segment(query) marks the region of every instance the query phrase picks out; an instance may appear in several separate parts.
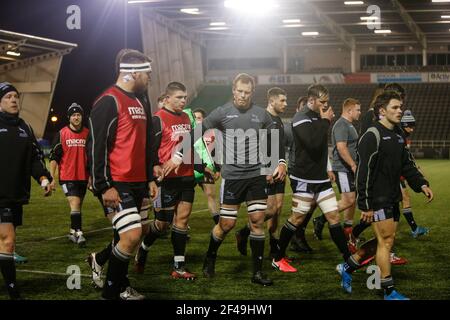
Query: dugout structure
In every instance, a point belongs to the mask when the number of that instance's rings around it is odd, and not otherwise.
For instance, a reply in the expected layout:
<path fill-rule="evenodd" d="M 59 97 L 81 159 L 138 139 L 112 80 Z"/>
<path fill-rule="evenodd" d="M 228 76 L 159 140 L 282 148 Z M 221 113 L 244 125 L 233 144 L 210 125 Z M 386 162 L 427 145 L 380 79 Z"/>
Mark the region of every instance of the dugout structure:
<path fill-rule="evenodd" d="M 78 45 L 66 42 L 3 30 L 0 30 L 0 82 L 7 81 L 11 83 L 19 90 L 20 94 L 21 117 L 32 126 L 37 138 L 43 137 L 52 100 L 63 56 L 70 53 Z"/>

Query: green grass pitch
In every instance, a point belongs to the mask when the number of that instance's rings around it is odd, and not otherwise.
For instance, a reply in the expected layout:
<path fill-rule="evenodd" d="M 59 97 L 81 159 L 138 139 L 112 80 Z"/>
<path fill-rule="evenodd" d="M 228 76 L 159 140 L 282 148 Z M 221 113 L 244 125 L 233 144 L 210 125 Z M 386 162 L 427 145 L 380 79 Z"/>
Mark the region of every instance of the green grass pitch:
<path fill-rule="evenodd" d="M 381 298 L 380 293 L 366 288 L 367 275 L 364 270 L 354 273 L 353 292 L 350 296 L 341 290 L 339 277 L 334 268 L 340 261 L 340 256 L 325 229 L 323 241 L 314 240 L 312 233 L 312 223 L 308 226 L 307 238 L 314 250 L 313 254 L 298 254 L 288 251 L 288 254 L 296 258 L 293 264 L 300 270 L 294 274 L 286 274 L 273 270 L 270 265 L 270 260 L 266 259 L 264 266 L 265 270 L 275 283 L 273 287 L 261 287 L 250 282 L 251 268 L 251 257 L 242 257 L 236 249 L 233 229 L 220 248 L 216 267 L 217 277 L 211 280 L 204 278 L 201 273 L 202 263 L 208 244 L 210 231 L 213 225 L 203 192 L 197 187 L 196 197 L 190 222 L 191 239 L 188 243 L 186 256 L 188 268 L 200 276 L 193 282 L 171 279 L 172 247 L 169 239 L 158 239 L 149 254 L 145 275 L 134 274 L 131 263 L 129 276 L 134 287 L 150 299 L 260 299 L 362 299 L 377 300 Z M 69 228 L 69 207 L 60 187 L 52 197 L 44 198 L 40 187 L 33 181 L 32 198 L 30 204 L 24 207 L 24 225 L 17 230 L 17 252 L 28 257 L 30 262 L 17 267 L 18 283 L 25 299 L 80 299 L 100 299 L 100 292 L 90 284 L 90 270 L 84 261 L 89 252 L 100 250 L 111 240 L 112 234 L 109 223 L 104 217 L 98 201 L 88 192 L 83 209 L 83 227 L 88 242 L 86 248 L 78 248 L 65 237 Z M 413 299 L 450 299 L 450 241 L 448 235 L 450 220 L 450 161 L 436 160 L 421 160 L 420 164 L 431 183 L 436 199 L 428 205 L 423 195 L 411 192 L 413 209 L 417 223 L 431 228 L 430 234 L 419 239 L 413 239 L 405 219 L 401 218 L 394 251 L 410 260 L 408 265 L 393 267 L 393 274 L 398 291 Z M 66 272 L 69 265 L 78 265 L 83 273 L 80 290 L 68 290 L 66 283 L 68 276 Z M 280 223 L 283 224 L 290 211 L 290 194 L 286 198 Z M 238 229 L 246 223 L 245 206 L 239 213 Z M 2 289 L 0 299 L 7 299 L 6 290 Z M 373 234 L 369 228 L 363 235 L 368 238 Z M 291 194 L 289 183 L 285 191 Z M 268 241 L 266 241 L 266 257 L 268 252 Z"/>

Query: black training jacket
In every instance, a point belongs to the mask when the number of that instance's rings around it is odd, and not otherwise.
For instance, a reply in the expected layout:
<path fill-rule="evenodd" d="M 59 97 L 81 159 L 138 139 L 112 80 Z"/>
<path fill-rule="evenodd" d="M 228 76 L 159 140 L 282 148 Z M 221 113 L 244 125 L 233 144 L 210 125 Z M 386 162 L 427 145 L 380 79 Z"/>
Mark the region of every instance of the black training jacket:
<path fill-rule="evenodd" d="M 330 121 L 326 119 L 322 119 L 319 114 L 308 108 L 305 108 L 296 114 L 292 121 L 292 128 L 293 138 L 295 145 L 295 164 L 290 172 L 294 176 L 305 182 L 314 183 L 321 183 L 329 181 L 327 173 L 328 149 L 328 132 L 330 125 Z"/>
<path fill-rule="evenodd" d="M 423 185 L 430 185 L 417 168 L 413 158 L 406 146 L 404 139 L 399 133 L 397 129 L 391 130 L 385 127 L 381 123 L 377 122 L 360 138 L 357 151 L 358 157 L 358 165 L 356 175 L 356 183 L 358 208 L 363 211 L 377 210 L 395 205 L 401 200 L 400 175 L 406 178 L 410 187 L 416 192 L 420 192 Z M 376 129 L 379 133 L 379 139 L 377 143 Z"/>
<path fill-rule="evenodd" d="M 0 161 L 0 207 L 7 207 L 13 205 L 18 205 L 27 204 L 29 200 L 31 184 L 30 179 L 31 175 L 40 185 L 39 178 L 45 176 L 49 181 L 53 181 L 50 175 L 46 168 L 43 154 L 37 142 L 31 127 L 21 119 L 0 111 L 0 148 L 1 152 Z"/>

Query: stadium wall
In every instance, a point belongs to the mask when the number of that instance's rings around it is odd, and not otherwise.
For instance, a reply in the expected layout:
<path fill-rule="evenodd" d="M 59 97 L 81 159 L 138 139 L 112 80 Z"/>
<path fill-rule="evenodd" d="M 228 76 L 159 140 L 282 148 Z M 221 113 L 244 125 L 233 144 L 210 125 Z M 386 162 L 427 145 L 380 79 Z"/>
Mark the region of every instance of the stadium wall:
<path fill-rule="evenodd" d="M 156 108 L 156 101 L 159 96 L 165 89 L 168 83 L 172 81 L 178 81 L 185 84 L 190 98 L 195 97 L 201 88 L 204 81 L 204 70 L 202 56 L 202 42 L 184 31 L 181 27 L 152 11 L 142 8 L 140 14 L 143 49 L 145 53 L 152 58 L 152 65 L 153 73 L 157 75 L 152 80 L 149 90 L 152 104 L 152 108 Z"/>

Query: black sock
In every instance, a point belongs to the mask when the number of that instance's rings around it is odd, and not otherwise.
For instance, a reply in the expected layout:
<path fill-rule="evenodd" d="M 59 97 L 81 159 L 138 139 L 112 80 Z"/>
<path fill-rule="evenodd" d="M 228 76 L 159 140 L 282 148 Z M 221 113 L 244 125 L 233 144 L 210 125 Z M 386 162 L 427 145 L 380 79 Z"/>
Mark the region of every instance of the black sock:
<path fill-rule="evenodd" d="M 223 240 L 219 239 L 218 238 L 214 236 L 213 231 L 211 233 L 209 245 L 207 253 L 207 257 L 210 258 L 214 258 L 214 260 L 217 256 L 217 252 Z"/>
<path fill-rule="evenodd" d="M 146 248 L 147 252 L 149 247 L 160 237 L 161 237 L 162 233 L 158 228 L 155 221 L 154 220 L 150 222 L 149 226 L 149 231 L 142 241 Z"/>
<path fill-rule="evenodd" d="M 174 267 L 178 269 L 179 268 L 183 267 L 185 263 L 185 253 L 187 238 L 187 233 L 188 233 L 187 229 L 185 230 L 178 228 L 174 225 L 172 228 L 171 239 L 173 247 L 174 253 Z"/>
<path fill-rule="evenodd" d="M 324 214 L 321 214 L 321 215 L 316 218 L 316 219 L 324 224 L 328 221 L 327 220 Z"/>
<path fill-rule="evenodd" d="M 384 291 L 385 295 L 390 295 L 394 289 L 394 282 L 392 276 L 390 276 L 390 275 L 386 277 L 381 279 L 381 286 Z"/>
<path fill-rule="evenodd" d="M 122 283 L 120 292 L 121 292 L 125 291 L 127 287 L 131 286 L 128 276 L 128 275 L 127 273 L 123 279 L 123 282 Z"/>
<path fill-rule="evenodd" d="M 109 259 L 109 263 L 106 278 L 105 284 L 103 290 L 103 297 L 107 299 L 118 299 L 121 290 L 127 276 L 130 256 L 120 251 L 117 246 L 115 246 Z"/>
<path fill-rule="evenodd" d="M 310 210 L 306 215 L 305 218 L 301 224 L 298 228 L 299 229 L 303 229 L 303 231 L 307 229 L 306 228 L 314 212 L 314 210 Z"/>
<path fill-rule="evenodd" d="M 403 208 L 403 214 L 407 221 L 412 231 L 414 231 L 417 229 L 417 225 L 414 219 L 412 210 L 409 206 L 409 208 Z"/>
<path fill-rule="evenodd" d="M 105 248 L 101 251 L 95 254 L 95 259 L 98 264 L 102 266 L 104 266 L 110 257 L 112 250 L 112 242 L 110 242 L 106 248 Z"/>
<path fill-rule="evenodd" d="M 353 228 L 352 233 L 355 238 L 359 238 L 360 234 L 366 229 L 369 227 L 370 227 L 371 223 L 367 223 L 367 222 L 361 220 L 357 225 Z"/>
<path fill-rule="evenodd" d="M 301 241 L 305 239 L 305 230 L 302 226 L 301 224 L 297 229 L 295 233 L 295 237 L 299 240 L 301 240 Z"/>
<path fill-rule="evenodd" d="M 250 229 L 247 223 L 243 228 L 239 230 L 240 235 L 244 237 L 249 237 L 250 233 Z"/>
<path fill-rule="evenodd" d="M 333 225 L 329 225 L 329 227 L 330 235 L 333 241 L 343 255 L 344 260 L 347 261 L 351 254 L 348 249 L 347 243 L 343 230 L 341 223 L 337 223 Z"/>
<path fill-rule="evenodd" d="M 18 288 L 16 282 L 16 268 L 13 254 L 5 253 L 0 253 L 0 267 L 4 280 L 6 286 L 11 299 L 15 299 L 19 298 Z"/>
<path fill-rule="evenodd" d="M 218 224 L 220 219 L 220 217 L 219 213 L 213 213 L 212 215 L 212 219 L 213 219 L 215 224 Z"/>
<path fill-rule="evenodd" d="M 278 242 L 279 240 L 274 237 L 271 234 L 270 237 L 270 241 L 269 239 L 270 249 L 271 253 L 279 251 L 278 250 Z"/>
<path fill-rule="evenodd" d="M 344 271 L 348 273 L 351 273 L 356 270 L 360 268 L 361 267 L 359 263 L 352 257 L 354 256 L 350 256 L 348 260 L 344 263 Z"/>
<path fill-rule="evenodd" d="M 292 237 L 298 228 L 289 221 L 286 221 L 286 222 L 283 226 L 280 231 L 280 238 L 278 242 L 278 249 L 279 251 L 274 261 L 278 261 L 285 257 L 286 253 L 286 249 Z"/>
<path fill-rule="evenodd" d="M 253 269 L 254 274 L 260 271 L 262 271 L 262 265 L 263 261 L 264 249 L 265 238 L 264 234 L 260 235 L 250 234 L 249 238 L 250 242 L 250 246 L 252 251 Z"/>
<path fill-rule="evenodd" d="M 353 221 L 344 221 L 344 229 L 351 228 L 353 227 Z"/>
<path fill-rule="evenodd" d="M 82 223 L 81 212 L 79 211 L 71 211 L 71 216 L 70 214 L 71 220 L 71 229 L 75 230 L 76 231 L 80 231 L 81 229 Z"/>
<path fill-rule="evenodd" d="M 117 230 L 115 229 L 113 229 L 113 244 L 114 246 L 117 245 L 120 240 L 120 236 Z"/>

